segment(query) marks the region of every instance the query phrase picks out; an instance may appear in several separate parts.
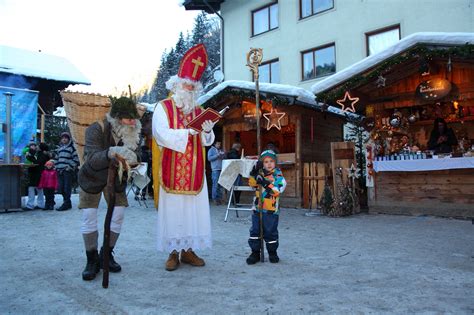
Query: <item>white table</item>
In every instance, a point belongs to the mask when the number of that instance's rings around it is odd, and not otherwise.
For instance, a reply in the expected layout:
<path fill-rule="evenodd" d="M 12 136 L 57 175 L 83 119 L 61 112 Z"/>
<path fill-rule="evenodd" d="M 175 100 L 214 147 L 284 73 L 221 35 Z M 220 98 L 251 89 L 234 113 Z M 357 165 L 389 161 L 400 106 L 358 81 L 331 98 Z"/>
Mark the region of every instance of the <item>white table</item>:
<path fill-rule="evenodd" d="M 375 172 L 405 172 L 428 171 L 444 170 L 453 169 L 457 169 L 474 168 L 474 157 L 461 157 L 459 158 L 447 158 L 429 159 L 407 160 L 383 161 L 374 161 L 374 168 Z"/>

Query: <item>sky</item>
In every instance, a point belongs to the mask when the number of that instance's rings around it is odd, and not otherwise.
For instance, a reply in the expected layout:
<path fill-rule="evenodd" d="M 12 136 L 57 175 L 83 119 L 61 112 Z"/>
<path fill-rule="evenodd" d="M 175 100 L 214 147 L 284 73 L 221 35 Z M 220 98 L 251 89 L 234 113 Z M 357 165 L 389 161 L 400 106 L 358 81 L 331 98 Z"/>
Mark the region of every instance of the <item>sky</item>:
<path fill-rule="evenodd" d="M 183 0 L 136 0 L 132 1 L 118 0 L 0 0 L 0 44 L 42 52 L 63 57 L 69 60 L 92 82 L 92 86 L 75 86 L 74 90 L 116 95 L 123 91 L 128 91 L 128 83 L 132 88 L 132 92 L 136 92 L 145 85 L 150 84 L 159 66 L 160 58 L 164 50 L 174 46 L 181 31 L 185 34 L 193 28 L 194 18 L 200 11 L 186 11 L 180 4 Z"/>

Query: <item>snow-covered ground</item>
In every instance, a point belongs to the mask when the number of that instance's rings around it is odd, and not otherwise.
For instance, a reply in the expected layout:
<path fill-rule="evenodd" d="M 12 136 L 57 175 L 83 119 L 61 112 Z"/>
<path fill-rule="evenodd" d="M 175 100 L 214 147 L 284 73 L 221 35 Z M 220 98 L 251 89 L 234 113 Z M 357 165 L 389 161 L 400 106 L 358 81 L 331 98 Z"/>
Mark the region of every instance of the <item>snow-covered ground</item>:
<path fill-rule="evenodd" d="M 95 281 L 85 282 L 80 278 L 85 262 L 82 240 L 79 230 L 81 213 L 76 209 L 64 212 L 35 210 L 30 212 L 0 213 L 0 314 L 163 314 L 302 313 L 441 313 L 472 314 L 474 310 L 474 226 L 471 222 L 438 218 L 377 215 L 359 215 L 346 218 L 306 217 L 302 209 L 283 209 L 280 221 L 280 264 L 267 263 L 247 267 L 245 260 L 249 252 L 247 240 L 250 223 L 247 212 L 241 212 L 239 219 L 231 212 L 229 222 L 223 222 L 225 207 L 212 207 L 214 249 L 198 253 L 206 260 L 206 267 L 199 268 L 182 265 L 174 272 L 164 271 L 164 263 L 168 255 L 155 251 L 155 228 L 156 210 L 139 206 L 134 200 L 127 210 L 123 230 L 116 249 L 116 257 L 124 270 L 118 274 L 111 274 L 109 289 L 101 288 L 102 273 Z M 77 195 L 73 195 L 73 205 L 77 206 Z"/>

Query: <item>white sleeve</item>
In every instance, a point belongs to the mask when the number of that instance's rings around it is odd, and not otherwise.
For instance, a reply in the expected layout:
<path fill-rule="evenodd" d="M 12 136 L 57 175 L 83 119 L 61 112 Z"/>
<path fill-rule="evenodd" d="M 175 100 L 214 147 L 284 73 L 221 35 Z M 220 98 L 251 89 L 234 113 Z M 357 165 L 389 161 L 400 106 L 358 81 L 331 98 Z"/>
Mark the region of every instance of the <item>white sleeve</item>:
<path fill-rule="evenodd" d="M 189 131 L 188 129 L 170 129 L 167 116 L 161 104 L 158 104 L 155 109 L 152 120 L 152 128 L 153 136 L 159 145 L 181 153 L 185 152 L 188 141 Z"/>

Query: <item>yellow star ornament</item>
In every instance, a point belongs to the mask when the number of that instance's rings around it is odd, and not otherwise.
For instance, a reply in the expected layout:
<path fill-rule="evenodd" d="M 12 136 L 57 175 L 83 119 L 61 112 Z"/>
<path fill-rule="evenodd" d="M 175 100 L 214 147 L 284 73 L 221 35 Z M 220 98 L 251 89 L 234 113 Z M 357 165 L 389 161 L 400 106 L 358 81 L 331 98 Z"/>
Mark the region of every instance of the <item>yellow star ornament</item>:
<path fill-rule="evenodd" d="M 357 97 L 352 98 L 349 93 L 350 92 L 346 91 L 343 99 L 338 100 L 335 102 L 341 106 L 343 111 L 349 111 L 355 113 L 356 111 L 354 106 L 359 100 L 359 98 Z M 345 105 L 348 99 L 351 102 L 350 107 Z"/>
<path fill-rule="evenodd" d="M 272 127 L 276 127 L 279 130 L 281 130 L 281 119 L 287 114 L 277 112 L 277 110 L 272 108 L 271 112 L 263 114 L 264 118 L 268 121 L 266 130 L 270 130 Z"/>

